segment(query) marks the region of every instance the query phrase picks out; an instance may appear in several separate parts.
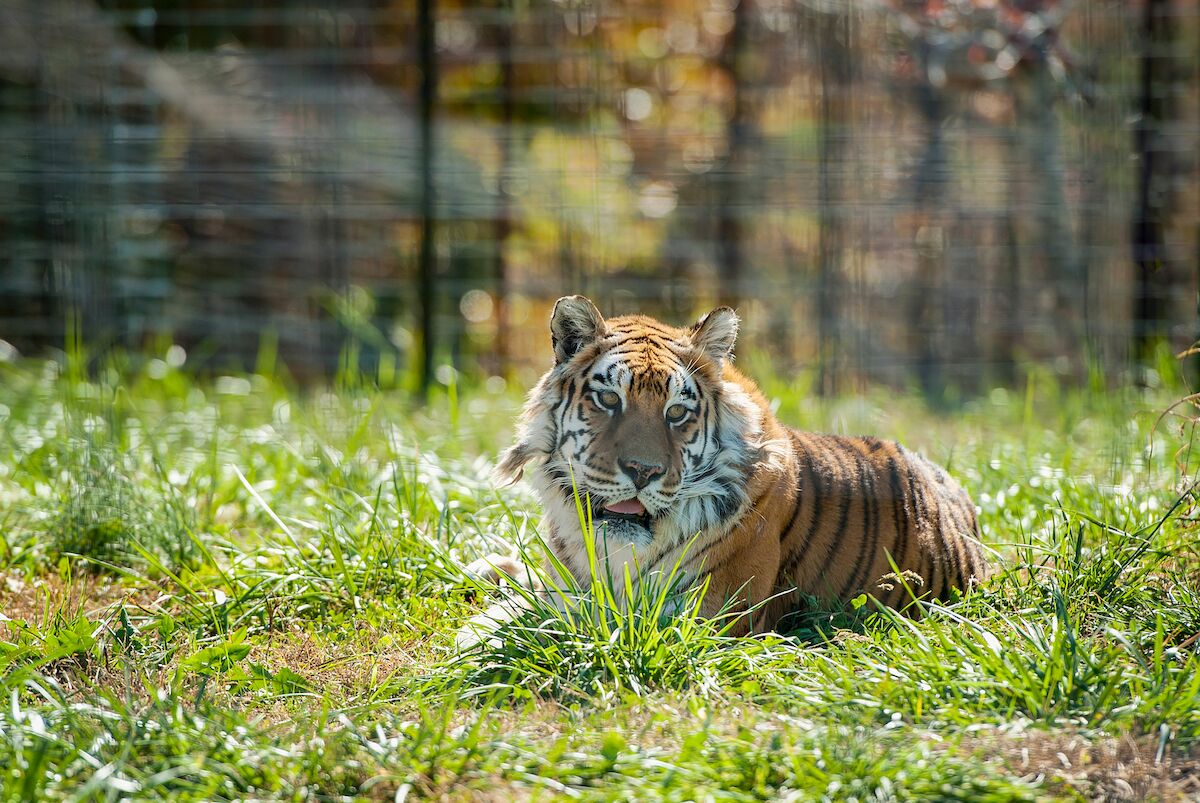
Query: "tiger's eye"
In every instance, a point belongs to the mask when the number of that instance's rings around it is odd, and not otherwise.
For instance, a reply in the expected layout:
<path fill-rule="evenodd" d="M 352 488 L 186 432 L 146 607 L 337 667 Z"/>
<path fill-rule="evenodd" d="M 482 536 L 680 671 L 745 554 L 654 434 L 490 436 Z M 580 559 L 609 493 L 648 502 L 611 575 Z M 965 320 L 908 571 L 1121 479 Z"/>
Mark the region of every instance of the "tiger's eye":
<path fill-rule="evenodd" d="M 615 410 L 619 408 L 620 404 L 620 395 L 614 391 L 606 390 L 598 393 L 598 398 L 602 406 L 611 410 Z"/>
<path fill-rule="evenodd" d="M 689 413 L 688 408 L 681 404 L 674 404 L 666 409 L 666 416 L 669 422 L 674 423 L 678 423 L 685 419 Z"/>

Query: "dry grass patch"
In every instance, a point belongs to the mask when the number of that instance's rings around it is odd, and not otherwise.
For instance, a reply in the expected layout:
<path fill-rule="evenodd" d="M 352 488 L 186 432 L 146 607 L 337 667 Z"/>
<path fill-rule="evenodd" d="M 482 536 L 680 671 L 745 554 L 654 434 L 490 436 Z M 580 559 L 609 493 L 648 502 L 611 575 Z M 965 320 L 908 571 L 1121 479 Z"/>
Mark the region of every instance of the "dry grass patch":
<path fill-rule="evenodd" d="M 1013 774 L 1046 781 L 1050 787 L 1082 794 L 1092 800 L 1115 801 L 1192 801 L 1200 799 L 1200 746 L 1194 745 L 1175 750 L 1153 736 L 1137 738 L 1130 735 L 1093 740 L 1075 733 L 1037 730 L 1014 736 L 973 737 L 962 742 L 963 750 L 972 750 L 989 759 L 999 759 L 1007 770 Z"/>

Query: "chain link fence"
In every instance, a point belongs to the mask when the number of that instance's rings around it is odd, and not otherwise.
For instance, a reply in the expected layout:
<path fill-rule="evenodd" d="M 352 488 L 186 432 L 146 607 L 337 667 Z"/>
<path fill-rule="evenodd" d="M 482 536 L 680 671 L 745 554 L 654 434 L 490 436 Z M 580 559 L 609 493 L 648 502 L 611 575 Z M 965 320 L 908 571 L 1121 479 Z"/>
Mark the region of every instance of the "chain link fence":
<path fill-rule="evenodd" d="M 669 2 L 366 0 L 357 3 L 112 0 L 5 0 L 0 46 L 0 336 L 24 353 L 59 346 L 73 320 L 93 345 L 140 348 L 163 336 L 185 345 L 197 364 L 248 366 L 269 343 L 297 377 L 326 377 L 348 353 L 370 370 L 383 363 L 421 382 L 441 363 L 493 375 L 543 367 L 548 309 L 559 294 L 587 292 L 607 314 L 641 310 L 682 323 L 718 303 L 736 304 L 744 318 L 743 351 L 768 355 L 780 371 L 808 371 L 820 391 L 855 389 L 870 381 L 917 385 L 933 396 L 1015 381 L 1033 363 L 1076 378 L 1097 367 L 1115 378 L 1164 340 L 1179 350 L 1194 341 L 1200 241 L 1200 8 L 1185 0 L 1067 2 L 1063 0 L 673 0 Z"/>

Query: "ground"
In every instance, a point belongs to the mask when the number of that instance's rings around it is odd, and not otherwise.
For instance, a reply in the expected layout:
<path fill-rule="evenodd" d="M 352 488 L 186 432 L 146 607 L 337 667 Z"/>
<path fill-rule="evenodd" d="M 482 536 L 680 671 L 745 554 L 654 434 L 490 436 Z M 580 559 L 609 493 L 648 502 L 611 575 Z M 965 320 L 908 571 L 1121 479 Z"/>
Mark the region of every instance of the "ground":
<path fill-rule="evenodd" d="M 523 389 L 498 381 L 439 389 L 426 403 L 345 374 L 328 390 L 299 390 L 277 375 L 196 376 L 177 347 L 158 356 L 0 363 L 0 783 L 4 799 L 330 799 L 479 798 L 902 800 L 1182 799 L 1200 796 L 1200 556 L 1197 552 L 1189 405 L 1161 414 L 1187 393 L 1166 363 L 1144 388 L 1100 376 L 1074 390 L 1032 366 L 1021 390 L 1000 390 L 936 411 L 895 390 L 818 400 L 800 376 L 763 381 L 785 422 L 810 429 L 895 437 L 948 467 L 974 495 L 999 574 L 976 593 L 910 622 L 874 609 L 869 600 L 848 612 L 813 610 L 788 634 L 739 639 L 722 636 L 720 622 L 657 615 L 658 598 L 644 594 L 639 612 L 622 616 L 597 594 L 576 617 L 539 610 L 507 629 L 498 644 L 471 658 L 454 653 L 454 631 L 488 602 L 462 571 L 473 558 L 519 545 L 536 552 L 537 503 L 522 485 L 497 489 L 488 475 L 509 434 Z"/>

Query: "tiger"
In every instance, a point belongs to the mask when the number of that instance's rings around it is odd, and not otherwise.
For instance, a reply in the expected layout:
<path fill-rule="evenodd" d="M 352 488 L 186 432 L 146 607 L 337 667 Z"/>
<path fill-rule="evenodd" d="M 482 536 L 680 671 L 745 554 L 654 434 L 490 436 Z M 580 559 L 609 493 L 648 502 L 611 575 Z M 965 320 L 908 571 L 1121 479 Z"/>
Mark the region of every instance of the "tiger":
<path fill-rule="evenodd" d="M 710 618 L 732 610 L 748 611 L 728 627 L 733 635 L 774 630 L 815 602 L 841 606 L 866 592 L 887 607 L 920 615 L 916 600 L 945 601 L 985 580 L 989 572 L 974 504 L 965 490 L 939 466 L 891 440 L 805 432 L 782 425 L 756 383 L 731 364 L 740 322 L 735 310 L 722 305 L 684 329 L 638 314 L 605 319 L 590 299 L 576 294 L 557 300 L 549 322 L 554 363 L 531 390 L 519 419 L 516 440 L 500 457 L 495 473 L 502 483 L 528 477 L 543 507 L 542 535 L 551 555 L 586 589 L 595 577 L 621 578 L 629 571 L 634 583 L 673 571 L 689 586 L 709 584 L 698 613 Z M 515 556 L 490 555 L 472 563 L 467 573 L 496 582 L 533 577 Z"/>

